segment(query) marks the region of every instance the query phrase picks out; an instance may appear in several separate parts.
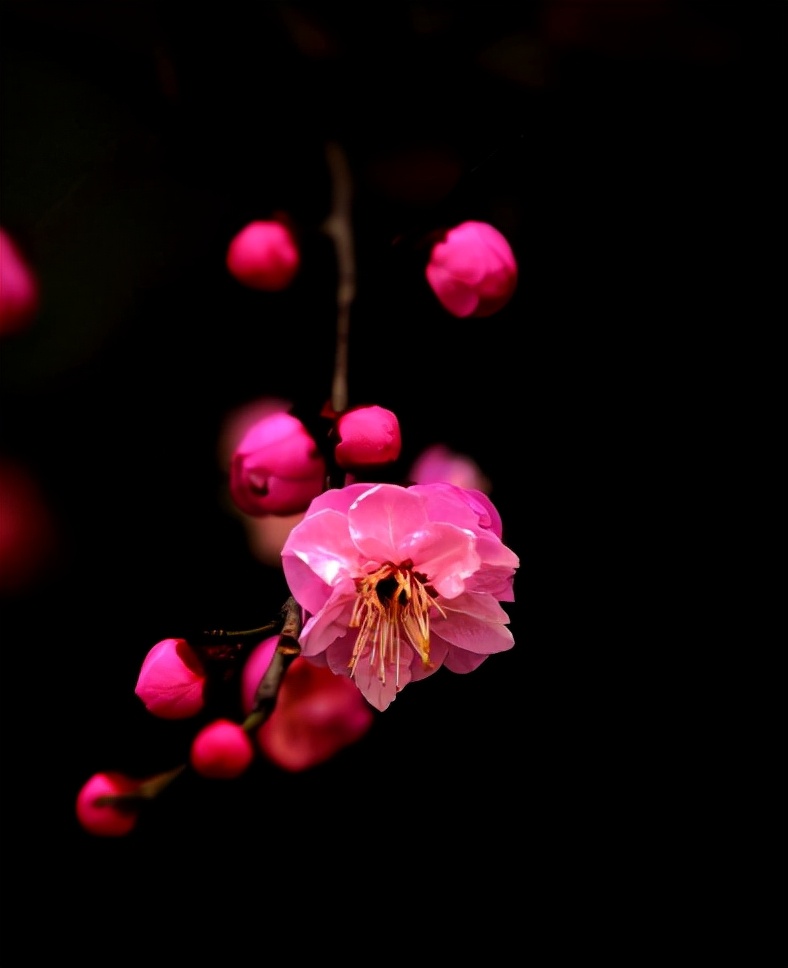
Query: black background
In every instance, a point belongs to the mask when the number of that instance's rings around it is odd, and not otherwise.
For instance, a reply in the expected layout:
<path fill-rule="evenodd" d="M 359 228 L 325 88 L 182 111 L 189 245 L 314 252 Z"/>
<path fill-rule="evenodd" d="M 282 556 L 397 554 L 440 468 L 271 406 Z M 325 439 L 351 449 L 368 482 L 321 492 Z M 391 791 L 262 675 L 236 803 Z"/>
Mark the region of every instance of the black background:
<path fill-rule="evenodd" d="M 683 929 L 700 948 L 706 935 L 736 940 L 737 919 L 720 923 L 708 896 L 740 891 L 733 873 L 749 848 L 730 831 L 732 791 L 749 772 L 739 730 L 741 697 L 728 683 L 754 636 L 739 614 L 739 552 L 761 509 L 742 494 L 769 477 L 758 458 L 764 417 L 776 410 L 772 377 L 785 294 L 774 286 L 784 238 L 783 150 L 784 4 L 607 2 L 301 4 L 4 2 L 0 24 L 2 225 L 20 241 L 39 273 L 44 305 L 33 327 L 0 346 L 3 454 L 22 461 L 40 480 L 58 522 L 58 556 L 32 585 L 2 602 L 3 878 L 16 910 L 56 923 L 58 953 L 86 954 L 97 932 L 156 953 L 222 937 L 226 956 L 246 929 L 297 954 L 309 938 L 334 956 L 371 932 L 374 955 L 410 945 L 410 931 L 437 950 L 460 937 L 464 953 L 501 961 L 511 951 L 669 951 Z M 363 740 L 324 766 L 292 777 L 261 764 L 233 783 L 178 781 L 124 840 L 97 840 L 78 828 L 72 809 L 77 792 L 94 771 L 148 774 L 183 761 L 195 724 L 153 721 L 132 693 L 141 661 L 154 642 L 192 628 L 244 628 L 267 622 L 286 594 L 279 573 L 252 555 L 241 520 L 230 510 L 216 444 L 228 413 L 263 394 L 283 396 L 316 413 L 330 393 L 336 313 L 334 251 L 319 229 L 330 204 L 324 144 L 342 144 L 353 170 L 357 285 L 351 325 L 350 398 L 395 409 L 403 427 L 402 472 L 425 445 L 439 440 L 474 456 L 490 479 L 508 543 L 522 559 L 510 612 L 516 646 L 467 677 L 443 672 L 404 691 Z M 471 217 L 495 223 L 511 241 L 520 265 L 519 291 L 503 312 L 485 321 L 457 320 L 440 310 L 422 277 L 423 234 Z M 227 243 L 240 226 L 285 209 L 301 228 L 304 266 L 292 288 L 274 296 L 241 288 L 223 267 Z M 7 949 L 18 920 L 5 914 Z M 319 914 L 334 928 L 309 934 Z M 19 930 L 29 951 L 45 944 Z"/>

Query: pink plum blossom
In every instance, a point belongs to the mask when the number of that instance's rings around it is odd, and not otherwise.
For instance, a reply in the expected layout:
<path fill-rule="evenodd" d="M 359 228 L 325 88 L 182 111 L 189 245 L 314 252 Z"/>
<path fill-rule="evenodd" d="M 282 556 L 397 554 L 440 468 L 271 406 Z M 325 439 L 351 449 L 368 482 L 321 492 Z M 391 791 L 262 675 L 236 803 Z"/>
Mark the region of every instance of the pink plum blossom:
<path fill-rule="evenodd" d="M 141 667 L 135 691 L 151 714 L 167 719 L 179 719 L 194 716 L 202 709 L 205 703 L 204 696 L 207 674 L 199 658 L 183 638 L 167 638 L 157 643 L 148 653 Z"/>
<path fill-rule="evenodd" d="M 206 778 L 217 779 L 232 779 L 241 775 L 249 766 L 254 758 L 254 746 L 247 732 L 238 724 L 224 718 L 218 719 L 202 728 L 194 738 L 190 751 L 190 762 L 195 771 Z"/>
<path fill-rule="evenodd" d="M 487 317 L 501 310 L 512 298 L 517 285 L 518 267 L 512 250 L 506 238 L 494 226 L 478 221 L 466 221 L 449 230 L 433 245 L 425 272 L 429 284 L 439 301 L 448 312 L 457 317 Z"/>
<path fill-rule="evenodd" d="M 107 772 L 94 774 L 83 786 L 78 793 L 75 806 L 77 819 L 84 829 L 97 836 L 125 836 L 136 826 L 139 814 L 139 807 L 129 803 L 101 803 L 101 798 L 111 796 L 123 796 L 136 793 L 139 788 L 139 782 L 117 772 Z"/>
<path fill-rule="evenodd" d="M 282 682 L 273 712 L 257 733 L 257 744 L 266 758 L 284 770 L 299 772 L 323 763 L 367 733 L 374 721 L 374 713 L 350 679 L 335 675 L 330 669 L 299 656 L 293 660 Z M 257 687 L 271 661 L 278 642 L 278 635 L 263 641 L 252 651 L 243 669 L 241 684 L 243 709 L 247 715 L 252 711 Z"/>
<path fill-rule="evenodd" d="M 422 451 L 411 466 L 409 477 L 411 481 L 422 484 L 447 482 L 461 487 L 480 490 L 489 495 L 491 483 L 479 466 L 470 456 L 456 452 L 444 444 L 434 444 Z"/>
<path fill-rule="evenodd" d="M 291 593 L 308 615 L 300 639 L 303 656 L 353 680 L 371 705 L 383 711 L 407 683 L 425 678 L 442 666 L 460 674 L 474 670 L 490 655 L 513 647 L 508 616 L 500 603 L 514 600 L 513 581 L 520 559 L 501 541 L 502 525 L 498 511 L 484 493 L 444 483 L 403 486 L 359 483 L 324 492 L 312 502 L 302 522 L 293 528 L 282 550 L 283 568 Z"/>
<path fill-rule="evenodd" d="M 226 254 L 226 265 L 231 274 L 241 283 L 251 288 L 269 291 L 281 291 L 291 284 L 300 267 L 300 252 L 293 233 L 287 225 L 277 220 L 257 220 L 248 224 L 232 238 Z"/>
<path fill-rule="evenodd" d="M 343 469 L 354 470 L 383 465 L 397 460 L 401 451 L 401 433 L 398 419 L 392 411 L 375 405 L 354 408 L 345 412 L 338 417 L 335 423 L 335 430 L 339 439 L 335 447 L 335 457 L 338 465 Z"/>
<path fill-rule="evenodd" d="M 0 229 L 0 336 L 10 335 L 24 329 L 35 317 L 39 308 L 39 291 L 36 277 L 17 243 L 6 230 Z"/>
<path fill-rule="evenodd" d="M 230 468 L 230 492 L 233 500 L 240 510 L 249 515 L 258 516 L 266 514 L 289 515 L 304 511 L 325 486 L 326 464 L 315 442 L 302 422 L 293 415 L 281 411 L 266 415 L 249 427 L 234 451 Z"/>

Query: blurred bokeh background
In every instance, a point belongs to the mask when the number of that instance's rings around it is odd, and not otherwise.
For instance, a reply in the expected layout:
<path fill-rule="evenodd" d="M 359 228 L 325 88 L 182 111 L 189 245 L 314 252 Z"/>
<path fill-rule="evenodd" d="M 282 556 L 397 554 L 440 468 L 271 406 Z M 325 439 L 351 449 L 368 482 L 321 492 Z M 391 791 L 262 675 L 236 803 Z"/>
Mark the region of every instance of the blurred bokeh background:
<path fill-rule="evenodd" d="M 4 880 L 23 904 L 46 906 L 80 875 L 91 885 L 61 940 L 73 951 L 114 892 L 139 882 L 138 904 L 159 886 L 216 909 L 237 889 L 264 908 L 313 894 L 305 870 L 325 881 L 339 868 L 357 885 L 345 900 L 348 925 L 358 916 L 359 896 L 401 876 L 408 881 L 402 916 L 414 922 L 452 885 L 484 924 L 497 913 L 501 872 L 514 881 L 528 911 L 561 950 L 565 914 L 613 945 L 620 913 L 651 930 L 655 880 L 679 893 L 668 922 L 689 925 L 688 893 L 717 870 L 706 808 L 725 744 L 702 704 L 714 675 L 713 596 L 706 567 L 724 548 L 719 518 L 735 500 L 732 478 L 751 445 L 742 408 L 767 392 L 757 375 L 778 307 L 767 294 L 785 225 L 778 115 L 785 63 L 784 3 L 566 0 L 501 3 L 264 4 L 2 0 L 0 10 L 0 224 L 20 245 L 39 281 L 40 305 L 33 321 L 0 341 L 0 462 L 26 479 L 34 531 L 23 544 L 30 559 L 1 590 Z M 83 782 L 99 769 L 148 774 L 183 761 L 194 726 L 153 720 L 132 692 L 141 661 L 155 641 L 195 628 L 247 628 L 267 622 L 286 594 L 278 569 L 259 560 L 228 500 L 220 440 L 230 414 L 264 395 L 284 397 L 317 412 L 330 394 L 334 349 L 336 262 L 321 226 L 331 203 L 324 149 L 329 140 L 344 146 L 353 174 L 357 291 L 351 322 L 350 399 L 393 408 L 403 429 L 402 470 L 434 441 L 473 456 L 490 481 L 507 542 L 522 558 L 511 615 L 516 646 L 467 677 L 441 673 L 404 691 L 363 740 L 324 766 L 293 776 L 262 765 L 237 782 L 179 782 L 145 814 L 131 839 L 94 840 L 76 825 L 72 803 Z M 419 243 L 428 232 L 471 218 L 491 222 L 509 238 L 521 268 L 518 292 L 502 313 L 481 322 L 453 319 L 425 286 Z M 245 289 L 224 268 L 226 245 L 243 224 L 287 211 L 302 231 L 303 267 L 292 288 L 275 295 Z"/>

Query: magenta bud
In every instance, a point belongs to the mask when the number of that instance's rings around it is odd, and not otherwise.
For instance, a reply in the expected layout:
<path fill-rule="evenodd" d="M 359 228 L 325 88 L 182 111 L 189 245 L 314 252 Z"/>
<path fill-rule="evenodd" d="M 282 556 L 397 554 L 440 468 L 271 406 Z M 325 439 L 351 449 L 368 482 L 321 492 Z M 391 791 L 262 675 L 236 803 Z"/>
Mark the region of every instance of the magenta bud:
<path fill-rule="evenodd" d="M 253 710 L 257 689 L 272 661 L 279 641 L 279 635 L 274 635 L 263 640 L 251 651 L 243 666 L 240 685 L 241 693 L 241 704 L 245 715 L 249 715 Z"/>
<path fill-rule="evenodd" d="M 226 256 L 226 265 L 231 274 L 241 283 L 251 288 L 270 291 L 279 291 L 288 287 L 300 268 L 300 253 L 292 232 L 285 224 L 274 220 L 257 220 L 247 225 L 230 241 Z"/>
<path fill-rule="evenodd" d="M 6 231 L 0 229 L 0 337 L 23 330 L 35 317 L 39 308 L 39 296 L 37 279 L 16 242 Z"/>
<path fill-rule="evenodd" d="M 107 772 L 93 775 L 83 786 L 77 795 L 76 804 L 76 815 L 81 826 L 91 834 L 109 837 L 126 835 L 135 827 L 139 814 L 139 808 L 129 803 L 101 803 L 101 798 L 111 796 L 121 796 L 136 793 L 139 787 L 139 782 L 117 772 Z"/>
<path fill-rule="evenodd" d="M 195 771 L 205 777 L 213 779 L 233 779 L 242 774 L 249 766 L 255 757 L 254 746 L 248 734 L 238 724 L 226 719 L 218 719 L 203 728 L 194 739 L 190 751 L 190 762 Z"/>
<path fill-rule="evenodd" d="M 411 467 L 409 476 L 412 481 L 419 484 L 448 483 L 468 489 L 475 489 L 488 493 L 491 488 L 491 483 L 474 459 L 467 455 L 456 452 L 444 444 L 437 443 L 428 447 L 419 454 Z"/>
<path fill-rule="evenodd" d="M 335 448 L 335 457 L 338 465 L 347 470 L 383 465 L 397 460 L 401 451 L 401 435 L 398 419 L 392 411 L 374 405 L 355 408 L 340 415 L 336 420 L 335 427 L 339 440 Z"/>
<path fill-rule="evenodd" d="M 257 731 L 257 743 L 264 756 L 284 770 L 298 772 L 312 768 L 332 758 L 345 748 L 359 741 L 370 729 L 374 721 L 374 712 L 350 678 L 333 673 L 328 667 L 299 656 L 293 661 L 284 678 L 273 714 Z"/>
<path fill-rule="evenodd" d="M 518 274 L 516 259 L 506 238 L 494 227 L 484 222 L 466 221 L 447 231 L 432 248 L 425 272 L 428 283 L 444 308 L 455 317 L 487 317 L 502 309 L 511 299 L 516 289 Z"/>
<path fill-rule="evenodd" d="M 263 417 L 249 428 L 234 451 L 230 469 L 230 491 L 232 499 L 241 511 L 253 516 L 269 514 L 288 515 L 305 511 L 313 499 L 324 490 L 326 474 L 325 462 L 314 441 L 300 420 L 290 414 L 279 412 Z"/>
<path fill-rule="evenodd" d="M 185 640 L 178 638 L 169 638 L 159 642 L 149 651 L 141 667 L 135 692 L 152 714 L 165 719 L 180 719 L 194 716 L 203 708 L 206 672 L 198 657 Z"/>

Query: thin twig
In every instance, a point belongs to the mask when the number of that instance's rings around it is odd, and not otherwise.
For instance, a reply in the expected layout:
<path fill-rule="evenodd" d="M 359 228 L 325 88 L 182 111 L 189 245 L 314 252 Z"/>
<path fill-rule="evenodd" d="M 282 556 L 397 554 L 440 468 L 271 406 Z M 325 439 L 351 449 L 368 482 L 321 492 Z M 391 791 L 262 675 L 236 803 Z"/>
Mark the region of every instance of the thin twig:
<path fill-rule="evenodd" d="M 348 406 L 348 364 L 350 313 L 356 290 L 356 268 L 351 220 L 352 184 L 348 162 L 344 151 L 336 142 L 329 142 L 326 146 L 326 157 L 332 184 L 332 210 L 323 225 L 323 231 L 332 239 L 336 252 L 338 277 L 337 292 L 337 324 L 335 361 L 331 397 L 331 405 L 337 414 Z"/>

